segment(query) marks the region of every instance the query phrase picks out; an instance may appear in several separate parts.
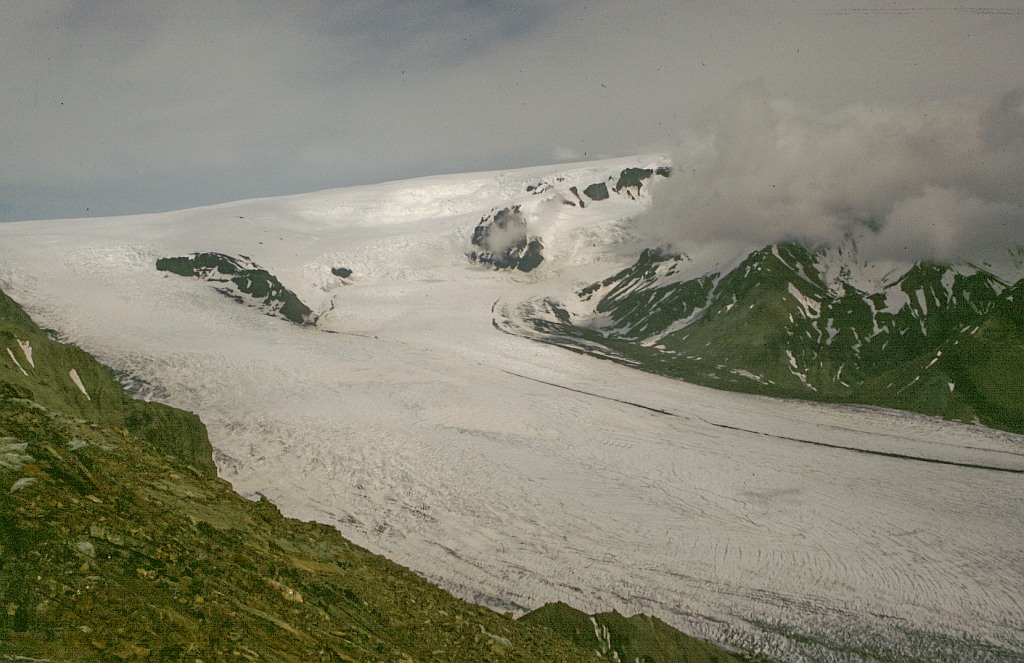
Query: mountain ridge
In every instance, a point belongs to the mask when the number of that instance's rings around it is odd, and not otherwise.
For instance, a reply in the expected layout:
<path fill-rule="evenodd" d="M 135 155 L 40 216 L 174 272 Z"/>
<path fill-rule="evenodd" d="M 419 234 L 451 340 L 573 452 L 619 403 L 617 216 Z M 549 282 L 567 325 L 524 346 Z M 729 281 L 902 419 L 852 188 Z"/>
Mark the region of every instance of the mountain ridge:
<path fill-rule="evenodd" d="M 837 269 L 832 256 L 792 243 L 781 243 L 755 250 L 734 266 L 682 279 L 689 257 L 645 250 L 632 266 L 576 292 L 579 302 L 563 308 L 575 313 L 534 320 L 534 326 L 556 343 L 576 344 L 581 335 L 646 369 L 718 387 L 785 397 L 886 406 L 1024 432 L 1024 399 L 1019 390 L 1006 388 L 1024 376 L 1021 354 L 1010 351 L 1024 341 L 1019 295 L 1024 279 L 1009 284 L 994 274 L 968 263 L 956 265 L 925 261 L 915 263 L 878 284 L 872 293 L 853 283 L 848 265 Z"/>

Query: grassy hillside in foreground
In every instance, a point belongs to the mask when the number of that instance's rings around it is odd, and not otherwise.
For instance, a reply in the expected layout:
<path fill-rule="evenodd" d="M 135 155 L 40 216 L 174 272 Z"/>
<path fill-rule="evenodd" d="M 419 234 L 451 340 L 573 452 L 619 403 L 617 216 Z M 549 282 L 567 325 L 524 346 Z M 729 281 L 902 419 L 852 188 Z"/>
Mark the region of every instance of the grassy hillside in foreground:
<path fill-rule="evenodd" d="M 84 352 L 48 340 L 12 300 L 0 295 L 0 357 L 0 661 L 528 661 L 597 661 L 600 657 L 555 623 L 518 621 L 460 600 L 396 564 L 349 543 L 332 527 L 284 518 L 269 501 L 248 502 L 191 457 L 208 442 L 205 437 L 189 437 L 190 427 L 174 424 L 181 411 L 137 401 L 127 406 L 109 371 Z M 83 389 L 69 376 L 74 369 Z"/>

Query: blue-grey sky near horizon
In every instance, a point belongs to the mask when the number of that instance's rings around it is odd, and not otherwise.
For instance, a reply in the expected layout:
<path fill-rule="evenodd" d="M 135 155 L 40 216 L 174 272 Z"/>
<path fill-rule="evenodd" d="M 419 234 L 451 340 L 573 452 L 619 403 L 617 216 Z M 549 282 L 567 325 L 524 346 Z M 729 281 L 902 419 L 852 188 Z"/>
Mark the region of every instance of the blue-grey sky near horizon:
<path fill-rule="evenodd" d="M 1022 188 L 1016 158 L 1024 153 L 1024 3 L 1000 1 L 977 7 L 957 4 L 854 2 L 684 2 L 680 0 L 591 1 L 387 0 L 264 2 L 12 1 L 0 11 L 0 150 L 0 220 L 73 217 L 149 212 L 431 174 L 505 168 L 663 151 L 685 160 L 716 135 L 719 147 L 698 181 L 740 187 L 750 184 L 727 165 L 729 134 L 733 162 L 749 163 L 768 135 L 800 134 L 811 158 L 799 163 L 821 164 L 828 154 L 851 156 L 859 178 L 871 179 L 869 146 L 890 144 L 883 132 L 903 132 L 911 143 L 986 135 L 992 153 L 970 166 L 965 188 L 955 184 L 958 173 L 922 171 L 893 190 L 873 181 L 847 196 L 810 198 L 842 223 L 897 223 L 917 212 L 960 204 L 971 213 L 1020 235 L 1020 195 L 998 187 Z M 812 186 L 792 163 L 784 169 L 796 195 L 843 182 L 842 172 Z M 933 155 L 956 159 L 979 152 L 963 142 Z M 709 212 L 709 219 L 747 213 L 743 201 Z M 929 110 L 948 125 L 923 127 Z M 778 144 L 761 157 L 779 163 Z M 802 223 L 819 224 L 812 213 Z"/>

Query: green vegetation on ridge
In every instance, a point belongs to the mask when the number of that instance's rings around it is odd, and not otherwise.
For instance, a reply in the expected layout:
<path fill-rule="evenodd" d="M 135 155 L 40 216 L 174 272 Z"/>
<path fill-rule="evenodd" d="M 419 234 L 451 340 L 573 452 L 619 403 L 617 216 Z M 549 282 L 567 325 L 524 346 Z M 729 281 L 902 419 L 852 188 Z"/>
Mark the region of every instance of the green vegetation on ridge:
<path fill-rule="evenodd" d="M 581 647 L 598 652 L 604 657 L 622 661 L 641 661 L 645 663 L 671 663 L 682 661 L 697 663 L 740 663 L 749 659 L 730 654 L 704 642 L 682 634 L 656 618 L 638 614 L 628 618 L 615 612 L 588 615 L 563 603 L 551 603 L 523 616 L 522 621 L 532 624 L 545 626 L 562 634 Z"/>
<path fill-rule="evenodd" d="M 218 291 L 243 303 L 240 293 L 259 302 L 262 308 L 300 325 L 312 324 L 312 310 L 301 301 L 295 293 L 283 286 L 276 276 L 248 261 L 244 261 L 223 254 L 208 252 L 182 257 L 159 258 L 156 263 L 156 269 L 184 276 L 190 276 L 213 282 L 231 283 L 235 288 L 219 287 Z"/>
<path fill-rule="evenodd" d="M 632 266 L 579 292 L 584 300 L 594 299 L 599 322 L 561 320 L 532 322 L 554 342 L 580 349 L 579 338 L 611 350 L 612 355 L 651 371 L 710 386 L 775 396 L 892 407 L 1024 433 L 1024 316 L 1023 281 L 1011 286 L 977 267 L 919 263 L 878 292 L 862 292 L 846 281 L 827 281 L 818 254 L 796 244 L 778 244 L 756 251 L 727 273 L 714 273 L 679 281 L 672 275 L 685 267 L 685 259 L 648 250 Z"/>
<path fill-rule="evenodd" d="M 129 398 L 116 380 L 112 371 L 83 350 L 51 340 L 6 294 L 0 292 L 0 378 L 5 393 L 14 394 L 54 411 L 116 430 L 124 429 L 179 460 L 194 467 L 206 476 L 216 476 L 216 468 L 211 458 L 212 450 L 205 426 L 194 414 L 156 403 L 148 403 Z M 72 375 L 82 384 L 81 390 Z"/>

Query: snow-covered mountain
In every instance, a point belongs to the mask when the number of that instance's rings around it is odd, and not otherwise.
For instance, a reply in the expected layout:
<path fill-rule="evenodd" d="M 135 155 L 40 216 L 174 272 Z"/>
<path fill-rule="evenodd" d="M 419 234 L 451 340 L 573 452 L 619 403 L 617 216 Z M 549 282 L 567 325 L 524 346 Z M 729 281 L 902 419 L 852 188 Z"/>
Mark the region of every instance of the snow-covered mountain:
<path fill-rule="evenodd" d="M 559 600 L 586 611 L 645 612 L 696 635 L 779 660 L 1016 660 L 1024 653 L 1023 439 L 1015 434 L 892 410 L 859 408 L 720 391 L 634 369 L 626 347 L 674 348 L 689 317 L 711 326 L 708 307 L 730 308 L 717 329 L 758 325 L 785 344 L 788 330 L 814 337 L 791 349 L 799 373 L 821 391 L 834 367 L 815 369 L 831 347 L 857 333 L 875 351 L 867 329 L 913 329 L 920 302 L 910 289 L 907 315 L 853 275 L 842 277 L 871 319 L 839 315 L 836 279 L 843 267 L 789 246 L 771 247 L 752 256 L 669 258 L 648 252 L 634 219 L 648 203 L 659 178 L 676 177 L 658 157 L 427 178 L 144 216 L 0 224 L 0 285 L 41 324 L 89 351 L 130 380 L 137 393 L 198 413 L 207 424 L 221 475 L 247 496 L 266 495 L 290 515 L 330 523 L 346 536 L 469 598 L 517 612 Z M 960 269 L 924 293 L 931 313 L 935 295 L 994 306 L 1020 290 L 1005 277 Z M 578 350 L 619 359 L 616 363 L 559 348 L 537 322 L 561 325 Z M 779 329 L 731 314 L 763 300 Z M 749 373 L 812 393 L 786 368 Z M 674 309 L 642 298 L 674 283 L 681 284 Z M 532 259 L 531 270 L 479 259 L 483 242 L 489 255 Z M 282 318 L 288 293 L 310 311 L 297 324 Z M 735 303 L 710 296 L 735 273 Z M 753 279 L 757 265 L 776 274 L 775 281 Z M 212 270 L 197 264 L 217 255 L 226 262 Z M 156 268 L 169 258 L 177 273 Z"/>
<path fill-rule="evenodd" d="M 578 291 L 578 302 L 540 307 L 529 323 L 553 342 L 623 358 L 647 369 L 708 385 L 771 395 L 894 407 L 1024 432 L 1024 279 L 1006 280 L 979 266 L 928 263 L 871 265 L 858 262 L 855 243 L 843 248 L 813 251 L 796 244 L 772 245 L 694 275 L 693 259 L 685 255 L 665 255 L 646 249 L 634 265 Z"/>

